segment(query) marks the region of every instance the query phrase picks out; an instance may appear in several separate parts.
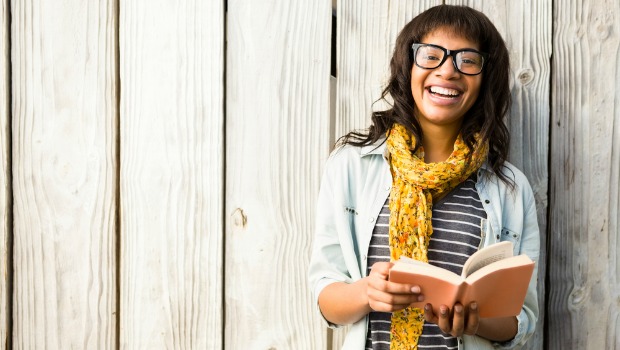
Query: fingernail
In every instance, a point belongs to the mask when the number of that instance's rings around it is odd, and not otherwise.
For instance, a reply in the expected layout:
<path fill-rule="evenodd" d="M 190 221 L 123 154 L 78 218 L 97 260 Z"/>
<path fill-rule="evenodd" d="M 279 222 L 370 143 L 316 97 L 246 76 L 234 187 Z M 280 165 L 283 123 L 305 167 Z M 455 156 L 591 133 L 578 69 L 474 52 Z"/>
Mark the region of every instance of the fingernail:
<path fill-rule="evenodd" d="M 422 295 L 418 295 L 417 300 L 420 302 L 424 300 L 424 296 Z"/>
<path fill-rule="evenodd" d="M 411 288 L 411 292 L 414 293 L 420 293 L 420 288 L 419 286 L 415 286 Z"/>
<path fill-rule="evenodd" d="M 445 315 L 447 313 L 447 309 L 445 307 L 441 307 L 440 309 L 440 313 L 443 315 Z"/>
<path fill-rule="evenodd" d="M 430 304 L 426 304 L 424 307 L 425 311 L 430 311 L 431 307 Z"/>
<path fill-rule="evenodd" d="M 455 312 L 460 313 L 462 312 L 462 306 L 460 305 L 456 305 L 454 308 Z"/>
<path fill-rule="evenodd" d="M 470 304 L 470 309 L 472 310 L 476 310 L 477 308 L 477 303 L 473 302 Z"/>

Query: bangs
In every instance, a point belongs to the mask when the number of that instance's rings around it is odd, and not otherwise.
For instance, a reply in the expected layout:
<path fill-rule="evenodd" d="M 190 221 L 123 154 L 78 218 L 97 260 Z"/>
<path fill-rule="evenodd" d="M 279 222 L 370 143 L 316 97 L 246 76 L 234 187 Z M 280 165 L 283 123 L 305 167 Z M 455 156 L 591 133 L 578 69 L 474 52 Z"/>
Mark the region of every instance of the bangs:
<path fill-rule="evenodd" d="M 480 45 L 484 45 L 488 40 L 488 33 L 491 32 L 488 28 L 489 21 L 484 14 L 468 7 L 460 6 L 454 6 L 440 5 L 426 11 L 418 16 L 413 21 L 416 28 L 414 31 L 417 37 L 413 39 L 419 41 L 425 36 L 437 30 L 443 30 L 448 33 L 463 37 Z M 487 50 L 481 46 L 481 50 Z"/>

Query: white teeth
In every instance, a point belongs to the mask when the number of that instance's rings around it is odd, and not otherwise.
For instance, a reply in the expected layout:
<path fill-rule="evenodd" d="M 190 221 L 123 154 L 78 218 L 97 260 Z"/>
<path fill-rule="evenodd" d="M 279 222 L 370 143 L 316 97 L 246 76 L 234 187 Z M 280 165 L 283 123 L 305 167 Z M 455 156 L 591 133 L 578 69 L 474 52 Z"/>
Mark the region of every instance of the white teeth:
<path fill-rule="evenodd" d="M 445 95 L 451 96 L 455 96 L 459 95 L 459 92 L 456 90 L 446 88 L 435 86 L 431 86 L 430 89 L 431 92 L 440 94 Z"/>

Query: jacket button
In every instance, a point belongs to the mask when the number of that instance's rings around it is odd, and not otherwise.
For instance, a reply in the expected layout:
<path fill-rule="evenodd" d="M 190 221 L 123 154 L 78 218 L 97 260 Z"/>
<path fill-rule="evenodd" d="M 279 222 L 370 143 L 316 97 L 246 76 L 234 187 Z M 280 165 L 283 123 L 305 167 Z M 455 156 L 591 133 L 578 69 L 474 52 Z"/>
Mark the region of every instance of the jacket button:
<path fill-rule="evenodd" d="M 500 234 L 496 235 L 496 238 L 499 240 L 500 239 L 500 235 L 498 235 Z"/>
<path fill-rule="evenodd" d="M 485 203 L 488 204 L 491 202 L 487 199 L 486 201 L 485 199 Z"/>
<path fill-rule="evenodd" d="M 388 186 L 384 189 L 387 191 L 389 191 L 391 188 L 391 186 Z"/>
<path fill-rule="evenodd" d="M 372 221 L 373 223 L 375 219 L 371 217 L 371 219 L 370 217 L 368 221 L 372 223 Z"/>

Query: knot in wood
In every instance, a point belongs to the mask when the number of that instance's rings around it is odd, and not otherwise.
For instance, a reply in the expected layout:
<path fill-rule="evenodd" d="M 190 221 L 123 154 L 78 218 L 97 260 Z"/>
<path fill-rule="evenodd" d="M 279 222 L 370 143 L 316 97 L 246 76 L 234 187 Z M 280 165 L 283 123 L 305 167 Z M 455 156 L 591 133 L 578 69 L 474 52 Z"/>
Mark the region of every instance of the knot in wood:
<path fill-rule="evenodd" d="M 534 73 L 532 69 L 527 68 L 521 70 L 518 75 L 518 79 L 521 85 L 526 85 L 532 82 L 534 75 Z"/>
<path fill-rule="evenodd" d="M 232 218 L 233 226 L 239 228 L 243 228 L 246 226 L 247 222 L 247 217 L 244 212 L 242 208 L 236 208 L 232 214 Z"/>
<path fill-rule="evenodd" d="M 587 299 L 587 294 L 586 290 L 582 287 L 578 287 L 574 289 L 573 289 L 569 296 L 569 306 L 568 304 L 569 309 L 574 310 L 579 308 Z"/>
<path fill-rule="evenodd" d="M 600 38 L 598 39 L 604 40 L 609 36 L 611 28 L 610 27 L 610 26 L 604 24 L 600 24 L 596 27 L 597 35 Z"/>

